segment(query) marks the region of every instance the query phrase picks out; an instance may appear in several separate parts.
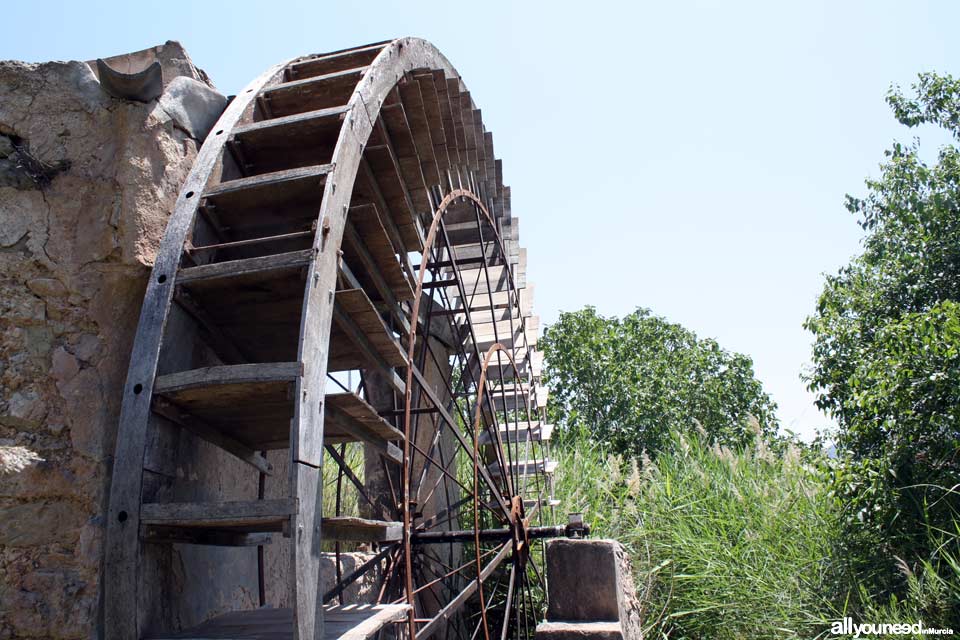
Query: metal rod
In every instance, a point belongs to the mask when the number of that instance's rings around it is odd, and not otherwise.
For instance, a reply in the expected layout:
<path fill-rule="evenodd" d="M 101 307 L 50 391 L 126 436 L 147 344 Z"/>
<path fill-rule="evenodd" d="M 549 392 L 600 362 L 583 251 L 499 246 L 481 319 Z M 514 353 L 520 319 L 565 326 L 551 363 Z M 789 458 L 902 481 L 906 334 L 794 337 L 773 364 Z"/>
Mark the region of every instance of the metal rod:
<path fill-rule="evenodd" d="M 411 537 L 412 542 L 418 544 L 429 544 L 453 542 L 466 542 L 473 541 L 477 533 L 481 541 L 505 541 L 513 538 L 514 530 L 509 528 L 500 528 L 496 529 L 484 529 L 477 532 L 473 530 L 465 530 L 426 532 L 414 532 Z M 563 537 L 567 535 L 566 525 L 557 525 L 555 526 L 539 526 L 526 529 L 527 535 L 532 539 Z"/>

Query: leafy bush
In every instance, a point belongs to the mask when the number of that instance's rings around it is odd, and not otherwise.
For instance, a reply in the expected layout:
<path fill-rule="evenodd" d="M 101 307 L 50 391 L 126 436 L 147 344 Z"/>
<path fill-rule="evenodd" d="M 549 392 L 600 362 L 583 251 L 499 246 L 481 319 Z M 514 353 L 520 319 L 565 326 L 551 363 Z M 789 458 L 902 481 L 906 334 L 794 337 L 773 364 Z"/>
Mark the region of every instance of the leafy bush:
<path fill-rule="evenodd" d="M 810 388 L 818 393 L 818 406 L 831 412 L 839 422 L 838 450 L 842 460 L 833 476 L 844 528 L 842 550 L 871 597 L 909 597 L 909 575 L 916 575 L 937 554 L 941 532 L 950 531 L 960 509 L 960 494 L 953 490 L 960 479 L 960 305 L 960 152 L 955 145 L 944 145 L 932 167 L 921 160 L 918 141 L 909 145 L 893 144 L 878 179 L 867 181 L 868 194 L 862 198 L 848 197 L 847 206 L 867 233 L 863 253 L 826 282 L 816 313 L 805 324 L 815 337 Z M 894 89 L 887 99 L 899 121 L 908 126 L 934 124 L 960 140 L 960 83 L 951 77 L 922 73 L 911 98 Z"/>
<path fill-rule="evenodd" d="M 765 434 L 776 431 L 775 405 L 755 378 L 750 357 L 724 350 L 714 340 L 698 339 L 694 333 L 640 308 L 622 318 L 600 316 L 592 306 L 579 311 L 561 314 L 557 322 L 547 328 L 540 343 L 545 353 L 545 379 L 551 390 L 550 419 L 562 434 L 576 435 L 582 432 L 628 456 L 657 455 L 668 442 L 670 432 L 687 430 L 698 423 L 713 440 L 728 444 L 744 444 L 754 435 L 756 423 Z"/>

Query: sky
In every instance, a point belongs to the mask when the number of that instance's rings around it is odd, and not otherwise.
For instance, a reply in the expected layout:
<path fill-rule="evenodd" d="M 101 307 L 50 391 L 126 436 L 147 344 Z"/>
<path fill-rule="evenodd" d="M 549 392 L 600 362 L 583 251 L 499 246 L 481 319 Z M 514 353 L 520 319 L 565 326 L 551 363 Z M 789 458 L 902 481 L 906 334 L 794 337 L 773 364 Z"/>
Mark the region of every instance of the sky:
<path fill-rule="evenodd" d="M 896 124 L 883 100 L 891 85 L 909 86 L 921 70 L 960 73 L 960 3 L 869 1 L 737 2 L 420 2 L 199 2 L 189 2 L 19 2 L 3 7 L 6 29 L 0 44 L 0 59 L 39 61 L 107 57 L 178 39 L 224 93 L 234 93 L 267 68 L 287 58 L 403 36 L 420 36 L 433 42 L 457 67 L 492 132 L 528 254 L 528 280 L 536 284 L 535 308 L 547 325 L 561 313 L 592 305 L 603 315 L 622 315 L 642 306 L 754 359 L 756 374 L 778 405 L 782 425 L 807 437 L 830 423 L 815 407 L 799 375 L 809 364 L 811 338 L 801 324 L 813 310 L 826 273 L 833 273 L 860 250 L 861 230 L 843 206 L 845 194 L 864 194 L 864 178 L 878 175 L 884 149 L 916 134 Z M 942 140 L 930 134 L 920 139 L 933 151 Z"/>

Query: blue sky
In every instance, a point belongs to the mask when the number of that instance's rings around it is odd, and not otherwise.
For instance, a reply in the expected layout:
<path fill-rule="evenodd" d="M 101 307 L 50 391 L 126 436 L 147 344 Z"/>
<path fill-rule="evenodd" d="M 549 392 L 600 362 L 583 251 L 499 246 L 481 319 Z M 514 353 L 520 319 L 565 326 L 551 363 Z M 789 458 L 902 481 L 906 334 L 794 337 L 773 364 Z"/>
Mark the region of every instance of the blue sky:
<path fill-rule="evenodd" d="M 459 69 L 492 130 L 529 256 L 529 279 L 536 283 L 536 307 L 547 324 L 560 312 L 592 304 L 603 314 L 623 314 L 640 305 L 754 358 L 757 374 L 779 405 L 783 425 L 807 435 L 828 422 L 815 408 L 798 376 L 810 357 L 810 338 L 800 325 L 813 308 L 825 272 L 833 272 L 858 251 L 861 232 L 843 206 L 844 193 L 863 193 L 863 178 L 877 173 L 883 150 L 895 139 L 907 140 L 914 134 L 895 124 L 882 98 L 891 84 L 908 85 L 921 70 L 960 73 L 960 2 L 599 2 L 582 3 L 238 2 L 21 2 L 4 6 L 5 32 L 0 42 L 0 58 L 34 61 L 104 57 L 178 39 L 224 93 L 235 92 L 265 68 L 288 57 L 413 34 L 433 41 Z M 923 138 L 932 149 L 942 140 Z"/>

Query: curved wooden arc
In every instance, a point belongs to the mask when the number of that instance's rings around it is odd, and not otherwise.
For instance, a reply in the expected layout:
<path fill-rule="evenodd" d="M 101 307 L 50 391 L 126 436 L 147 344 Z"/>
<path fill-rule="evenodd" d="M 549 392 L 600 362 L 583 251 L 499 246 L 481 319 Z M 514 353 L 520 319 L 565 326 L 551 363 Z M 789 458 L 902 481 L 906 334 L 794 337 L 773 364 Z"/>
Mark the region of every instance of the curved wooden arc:
<path fill-rule="evenodd" d="M 142 630 L 138 618 L 138 555 L 142 477 L 153 386 L 160 354 L 162 334 L 174 292 L 174 280 L 184 243 L 194 220 L 202 193 L 223 151 L 227 137 L 222 132 L 231 130 L 239 121 L 259 91 L 287 65 L 289 61 L 274 66 L 250 83 L 222 114 L 201 148 L 176 202 L 159 248 L 147 287 L 132 351 L 124 392 L 114 457 L 107 515 L 104 581 L 105 637 L 125 640 L 139 638 Z"/>

